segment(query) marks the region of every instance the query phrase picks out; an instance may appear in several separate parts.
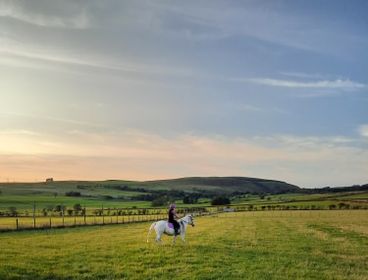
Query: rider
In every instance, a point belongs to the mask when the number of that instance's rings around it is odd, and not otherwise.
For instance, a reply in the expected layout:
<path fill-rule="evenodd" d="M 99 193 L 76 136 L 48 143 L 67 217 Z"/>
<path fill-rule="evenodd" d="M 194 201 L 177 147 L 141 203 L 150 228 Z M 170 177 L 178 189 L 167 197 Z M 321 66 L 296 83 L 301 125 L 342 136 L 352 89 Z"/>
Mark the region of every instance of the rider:
<path fill-rule="evenodd" d="M 175 220 L 175 218 L 179 218 L 176 213 L 176 206 L 175 204 L 171 204 L 169 209 L 168 216 L 168 222 L 173 224 L 175 233 L 175 235 L 178 235 L 178 231 L 180 227 L 179 223 Z"/>

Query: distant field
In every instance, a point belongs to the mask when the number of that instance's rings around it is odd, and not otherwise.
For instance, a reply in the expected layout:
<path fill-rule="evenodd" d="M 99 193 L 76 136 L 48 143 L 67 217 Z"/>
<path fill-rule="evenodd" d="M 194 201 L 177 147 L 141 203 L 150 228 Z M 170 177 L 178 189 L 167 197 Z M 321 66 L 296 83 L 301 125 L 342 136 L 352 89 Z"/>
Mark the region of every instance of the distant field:
<path fill-rule="evenodd" d="M 31 210 L 33 207 L 33 203 L 36 202 L 37 209 L 47 208 L 49 206 L 63 205 L 72 208 L 74 204 L 80 204 L 84 207 L 93 208 L 100 208 L 103 206 L 106 208 L 115 208 L 130 207 L 134 206 L 139 207 L 149 207 L 151 203 L 147 201 L 124 201 L 116 199 L 110 199 L 78 197 L 74 197 L 60 196 L 62 195 L 56 197 L 48 195 L 0 195 L 0 210 L 3 209 L 5 210 L 10 207 L 15 207 L 21 210 Z"/>
<path fill-rule="evenodd" d="M 200 217 L 196 218 L 196 227 L 188 229 L 186 245 L 179 243 L 172 247 L 170 238 L 164 236 L 164 245 L 157 245 L 152 242 L 154 235 L 148 245 L 145 241 L 149 223 L 40 231 L 4 233 L 0 234 L 0 279 L 181 279 L 345 279 L 360 280 L 367 279 L 368 271 L 368 216 L 365 210 L 341 211 L 264 211 L 222 214 L 218 216 Z"/>

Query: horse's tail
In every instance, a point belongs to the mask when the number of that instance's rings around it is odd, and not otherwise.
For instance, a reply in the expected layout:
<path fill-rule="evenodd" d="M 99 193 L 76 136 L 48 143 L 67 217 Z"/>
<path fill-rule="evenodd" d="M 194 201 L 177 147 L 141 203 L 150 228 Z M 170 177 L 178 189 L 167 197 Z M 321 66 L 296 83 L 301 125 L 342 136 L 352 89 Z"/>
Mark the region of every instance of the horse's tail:
<path fill-rule="evenodd" d="M 149 241 L 149 239 L 148 239 L 151 232 L 154 227 L 155 227 L 156 223 L 155 221 L 154 223 L 152 223 L 149 229 L 147 236 L 147 244 Z"/>

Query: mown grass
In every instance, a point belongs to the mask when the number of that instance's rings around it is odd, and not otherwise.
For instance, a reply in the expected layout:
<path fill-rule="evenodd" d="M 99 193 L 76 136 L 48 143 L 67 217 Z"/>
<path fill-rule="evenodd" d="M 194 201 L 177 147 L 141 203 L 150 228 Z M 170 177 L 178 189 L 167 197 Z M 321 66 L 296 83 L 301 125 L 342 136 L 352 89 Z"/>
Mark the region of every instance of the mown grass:
<path fill-rule="evenodd" d="M 196 227 L 188 229 L 187 244 L 177 243 L 174 247 L 166 236 L 162 245 L 158 245 L 151 241 L 148 245 L 145 240 L 149 223 L 39 231 L 6 233 L 0 234 L 0 279 L 181 279 L 367 279 L 368 271 L 368 212 L 359 210 L 353 211 L 277 211 L 230 213 L 196 219 Z"/>

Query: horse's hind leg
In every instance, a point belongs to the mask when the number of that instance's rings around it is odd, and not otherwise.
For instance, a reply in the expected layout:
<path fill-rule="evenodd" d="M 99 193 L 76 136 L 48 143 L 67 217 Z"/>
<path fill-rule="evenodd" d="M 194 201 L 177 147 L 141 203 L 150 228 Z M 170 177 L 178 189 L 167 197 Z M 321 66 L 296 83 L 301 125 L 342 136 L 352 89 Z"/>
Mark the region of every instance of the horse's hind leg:
<path fill-rule="evenodd" d="M 161 234 L 157 234 L 156 239 L 155 239 L 157 243 L 161 243 Z"/>

